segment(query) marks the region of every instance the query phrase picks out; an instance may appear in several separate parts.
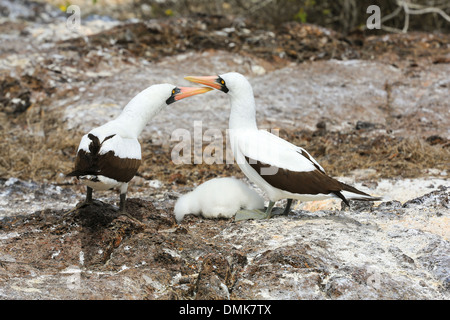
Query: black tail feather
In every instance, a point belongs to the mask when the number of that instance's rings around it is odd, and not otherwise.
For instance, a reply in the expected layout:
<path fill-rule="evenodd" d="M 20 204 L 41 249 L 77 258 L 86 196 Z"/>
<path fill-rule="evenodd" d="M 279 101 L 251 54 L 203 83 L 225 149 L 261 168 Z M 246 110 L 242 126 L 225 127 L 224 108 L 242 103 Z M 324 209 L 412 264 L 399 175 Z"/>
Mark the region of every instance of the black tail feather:
<path fill-rule="evenodd" d="M 361 191 L 349 185 L 340 182 L 343 187 L 343 191 L 346 191 L 354 193 L 360 195 L 368 197 L 366 198 L 358 198 L 352 199 L 350 200 L 365 201 L 378 201 L 382 200 L 382 197 L 375 197 L 371 195 Z"/>
<path fill-rule="evenodd" d="M 342 192 L 337 191 L 332 193 L 334 194 L 338 197 L 348 206 L 350 206 L 349 201 L 340 193 Z"/>

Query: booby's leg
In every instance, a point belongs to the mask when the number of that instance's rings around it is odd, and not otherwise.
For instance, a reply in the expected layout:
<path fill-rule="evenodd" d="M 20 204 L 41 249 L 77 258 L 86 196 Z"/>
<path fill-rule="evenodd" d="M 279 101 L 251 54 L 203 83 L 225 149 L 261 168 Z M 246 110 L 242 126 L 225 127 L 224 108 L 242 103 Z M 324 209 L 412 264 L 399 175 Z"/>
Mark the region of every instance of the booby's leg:
<path fill-rule="evenodd" d="M 93 200 L 92 193 L 93 195 L 93 190 L 91 187 L 87 186 L 86 197 L 85 201 L 78 207 L 81 208 L 91 204 L 93 204 L 97 206 L 102 206 L 103 204 L 102 202 L 97 200 Z"/>
<path fill-rule="evenodd" d="M 126 193 L 121 193 L 120 196 L 120 201 L 119 208 L 120 212 L 126 213 L 124 212 L 126 212 L 125 208 L 126 198 Z"/>
<path fill-rule="evenodd" d="M 120 191 L 120 198 L 119 211 L 120 215 L 124 215 L 126 216 L 137 223 L 141 225 L 144 225 L 144 223 L 143 223 L 136 218 L 130 215 L 126 210 L 126 195 L 128 184 L 125 184 L 121 186 Z"/>
<path fill-rule="evenodd" d="M 97 205 L 98 203 L 101 204 L 101 202 L 97 202 L 99 203 L 93 201 L 92 196 L 93 189 L 89 187 L 87 187 L 86 197 L 85 200 L 81 203 L 76 205 L 74 208 L 63 214 L 63 217 L 65 217 L 71 213 L 75 211 L 93 203 Z"/>
<path fill-rule="evenodd" d="M 269 204 L 267 208 L 265 213 L 266 217 L 264 218 L 269 219 L 270 219 L 273 207 L 274 207 L 275 203 L 274 201 L 269 201 Z"/>
<path fill-rule="evenodd" d="M 92 195 L 93 189 L 88 186 L 87 185 L 87 190 L 86 195 L 85 204 L 91 203 L 92 201 Z"/>
<path fill-rule="evenodd" d="M 289 214 L 291 205 L 292 205 L 293 199 L 287 199 L 287 203 L 285 208 L 282 214 L 283 215 L 287 215 Z"/>

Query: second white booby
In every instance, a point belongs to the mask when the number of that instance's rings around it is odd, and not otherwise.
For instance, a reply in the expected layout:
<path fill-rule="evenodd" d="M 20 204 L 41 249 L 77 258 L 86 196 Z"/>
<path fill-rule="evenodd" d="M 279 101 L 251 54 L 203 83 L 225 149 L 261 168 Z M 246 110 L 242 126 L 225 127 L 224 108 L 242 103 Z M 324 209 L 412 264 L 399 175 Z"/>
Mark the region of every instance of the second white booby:
<path fill-rule="evenodd" d="M 263 190 L 270 200 L 265 213 L 262 217 L 269 218 L 275 202 L 281 199 L 289 199 L 284 213 L 288 212 L 293 199 L 304 201 L 320 200 L 330 198 L 339 198 L 349 206 L 348 199 L 369 200 L 380 200 L 380 198 L 374 197 L 355 188 L 345 184 L 327 175 L 322 167 L 305 149 L 294 145 L 279 137 L 264 130 L 258 130 L 255 115 L 255 102 L 252 87 L 246 78 L 238 73 L 232 72 L 217 76 L 189 76 L 184 79 L 211 87 L 226 93 L 229 97 L 231 108 L 229 123 L 229 133 L 231 146 L 236 162 L 247 177 Z"/>
<path fill-rule="evenodd" d="M 125 203 L 128 183 L 135 175 L 141 163 L 141 148 L 138 137 L 150 119 L 170 104 L 184 98 L 212 90 L 208 88 L 177 87 L 171 84 L 155 84 L 137 94 L 125 107 L 117 118 L 103 125 L 92 130 L 82 138 L 77 151 L 74 170 L 66 176 L 75 176 L 88 187 L 85 201 L 80 207 L 93 202 L 92 197 L 92 189 L 99 190 L 119 189 L 120 195 L 120 202 L 119 211 L 129 216 L 126 212 Z"/>

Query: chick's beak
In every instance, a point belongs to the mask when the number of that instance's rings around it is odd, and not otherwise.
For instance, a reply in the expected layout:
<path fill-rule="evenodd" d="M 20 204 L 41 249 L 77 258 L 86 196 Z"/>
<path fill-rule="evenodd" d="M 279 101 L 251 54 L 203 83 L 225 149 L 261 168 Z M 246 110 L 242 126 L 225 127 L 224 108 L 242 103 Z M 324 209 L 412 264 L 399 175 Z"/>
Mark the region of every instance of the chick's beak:
<path fill-rule="evenodd" d="M 206 85 L 215 89 L 221 90 L 221 84 L 217 81 L 219 77 L 217 76 L 188 76 L 183 79 L 185 79 L 189 81 L 194 82 L 201 84 Z"/>
<path fill-rule="evenodd" d="M 212 88 L 204 87 L 177 87 L 181 90 L 175 95 L 174 99 L 177 101 L 182 99 L 185 98 L 199 94 L 205 93 L 212 90 Z"/>

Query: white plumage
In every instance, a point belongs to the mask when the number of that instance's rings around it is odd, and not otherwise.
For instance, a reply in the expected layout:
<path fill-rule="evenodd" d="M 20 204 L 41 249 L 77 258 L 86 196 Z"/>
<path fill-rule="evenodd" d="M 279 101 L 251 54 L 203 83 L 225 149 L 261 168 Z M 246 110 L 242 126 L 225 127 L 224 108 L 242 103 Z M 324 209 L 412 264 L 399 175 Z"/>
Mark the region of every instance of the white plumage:
<path fill-rule="evenodd" d="M 206 218 L 232 218 L 239 209 L 264 209 L 264 200 L 257 192 L 251 189 L 243 181 L 233 178 L 214 178 L 200 185 L 192 191 L 180 197 L 177 201 L 174 208 L 175 218 L 179 224 L 186 214 L 193 214 L 197 216 L 201 215 Z"/>
<path fill-rule="evenodd" d="M 285 212 L 288 212 L 292 199 L 297 199 L 303 201 L 320 200 L 328 198 L 339 198 L 349 205 L 348 199 L 369 200 L 379 200 L 379 199 L 338 181 L 326 175 L 325 171 L 307 151 L 284 140 L 266 131 L 258 129 L 256 122 L 256 107 L 252 87 L 245 77 L 239 73 L 232 72 L 217 76 L 195 77 L 190 76 L 185 79 L 206 85 L 224 92 L 229 96 L 231 109 L 229 121 L 229 132 L 231 147 L 237 163 L 247 177 L 265 192 L 270 201 L 265 216 L 270 217 L 272 208 L 276 201 L 283 199 L 289 199 Z"/>
<path fill-rule="evenodd" d="M 120 115 L 115 119 L 103 125 L 93 129 L 87 134 L 83 136 L 78 147 L 74 170 L 66 175 L 71 176 L 76 176 L 81 182 L 87 186 L 86 201 L 79 207 L 92 203 L 92 190 L 120 189 L 120 211 L 126 214 L 125 203 L 128 183 L 136 173 L 141 163 L 141 148 L 138 137 L 148 122 L 160 111 L 175 101 L 194 95 L 210 91 L 211 89 L 180 87 L 170 84 L 155 84 L 140 92 L 126 105 Z"/>

